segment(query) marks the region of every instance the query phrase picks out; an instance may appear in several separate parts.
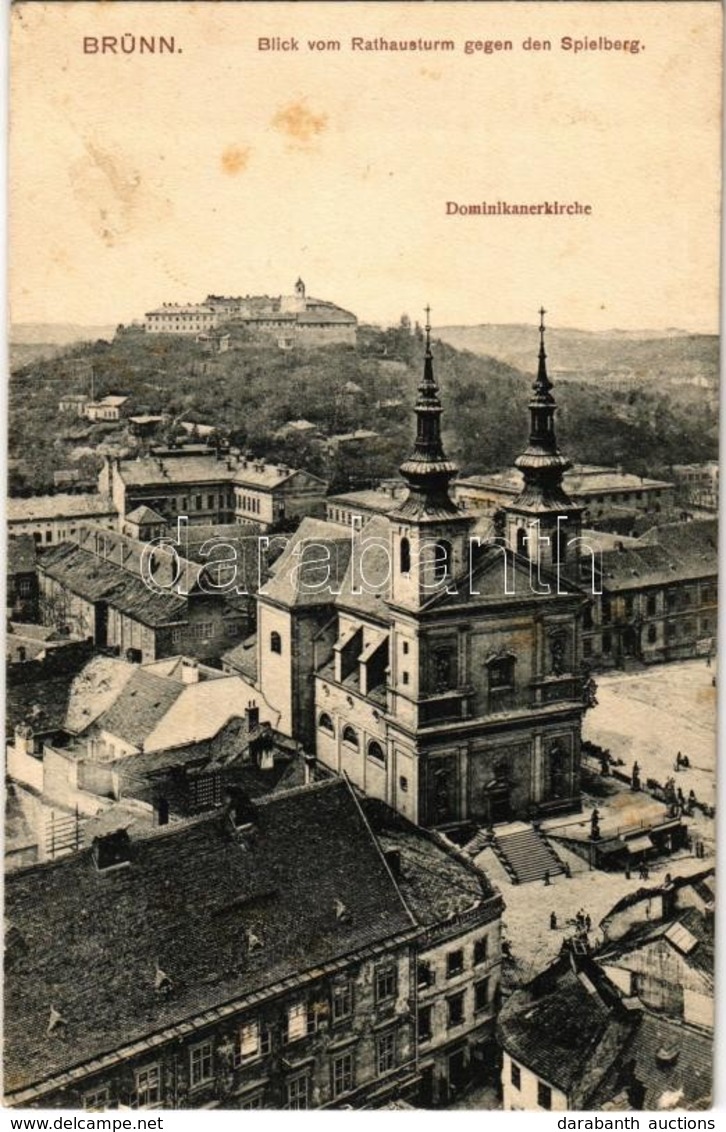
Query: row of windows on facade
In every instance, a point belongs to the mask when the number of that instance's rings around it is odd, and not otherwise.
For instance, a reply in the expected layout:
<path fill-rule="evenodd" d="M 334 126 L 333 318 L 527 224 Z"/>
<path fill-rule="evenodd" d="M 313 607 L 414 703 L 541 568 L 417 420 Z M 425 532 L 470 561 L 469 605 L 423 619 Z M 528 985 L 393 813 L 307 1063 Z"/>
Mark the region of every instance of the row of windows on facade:
<path fill-rule="evenodd" d="M 666 622 L 664 628 L 665 639 L 673 639 L 677 637 L 688 638 L 693 638 L 697 631 L 708 634 L 712 633 L 715 628 L 715 620 L 705 617 L 698 620 L 684 620 L 676 622 Z M 601 650 L 603 654 L 610 654 L 613 649 L 613 635 L 609 632 L 604 632 L 601 638 Z M 646 631 L 646 639 L 649 644 L 657 643 L 659 636 L 659 628 L 657 624 L 649 624 Z M 593 654 L 594 648 L 593 639 L 584 639 L 583 644 L 583 655 L 587 657 Z"/>
<path fill-rule="evenodd" d="M 469 1021 L 466 1008 L 467 992 L 463 990 L 454 994 L 447 996 L 446 1001 L 447 1018 L 446 1023 L 449 1030 L 462 1026 Z M 490 979 L 486 977 L 474 983 L 473 1018 L 492 1009 L 492 999 L 490 991 Z M 435 1006 L 431 1004 L 419 1008 L 417 1019 L 417 1031 L 419 1044 L 425 1044 L 433 1039 L 434 1034 L 433 1017 Z"/>
<path fill-rule="evenodd" d="M 330 1003 L 296 1003 L 289 1006 L 284 1019 L 283 1043 L 288 1045 L 317 1032 L 323 1019 L 331 1016 L 333 1025 L 351 1019 L 353 1012 L 353 989 L 350 981 L 346 980 L 334 985 Z M 272 1029 L 254 1019 L 242 1023 L 235 1033 L 232 1057 L 233 1068 L 240 1068 L 272 1052 Z M 215 1079 L 213 1042 L 209 1040 L 192 1046 L 189 1051 L 189 1086 L 193 1089 L 212 1083 Z M 162 1103 L 160 1065 L 155 1064 L 136 1070 L 134 1108 L 152 1107 Z M 355 1078 L 355 1052 L 349 1051 L 334 1058 L 331 1065 L 332 1089 L 334 1097 L 353 1090 Z M 396 1030 L 388 1030 L 376 1036 L 376 1072 L 380 1077 L 396 1067 Z M 287 1081 L 287 1107 L 308 1108 L 310 1079 L 308 1073 L 302 1073 Z M 397 983 L 396 968 L 380 968 L 376 974 L 376 1003 L 382 1004 L 395 998 Z M 113 1101 L 109 1086 L 100 1086 L 84 1095 L 85 1109 L 99 1110 L 109 1107 Z M 306 1104 L 291 1103 L 304 1099 Z"/>
<path fill-rule="evenodd" d="M 710 582 L 701 586 L 699 591 L 692 587 L 674 587 L 661 592 L 652 592 L 644 596 L 645 615 L 650 616 L 656 615 L 659 610 L 664 608 L 670 610 L 689 607 L 700 599 L 700 604 L 707 605 L 715 604 L 717 597 L 717 586 Z M 632 617 L 636 611 L 643 609 L 643 600 L 638 601 L 636 595 L 626 595 L 621 601 L 621 609 L 626 617 Z M 600 603 L 600 614 L 602 623 L 610 623 L 613 615 L 613 602 L 605 596 Z M 593 628 L 593 606 L 588 606 L 584 612 L 583 625 L 585 629 Z M 659 607 L 659 597 L 661 602 Z"/>
<path fill-rule="evenodd" d="M 537 1082 L 537 1103 L 539 1108 L 550 1110 L 552 1106 L 552 1088 L 544 1082 L 538 1079 Z M 513 1087 L 521 1092 L 522 1079 L 521 1074 L 521 1067 L 513 1061 L 510 1062 L 510 1080 Z"/>
<path fill-rule="evenodd" d="M 459 977 L 467 970 L 466 953 L 465 948 L 458 948 L 447 953 L 446 958 L 446 979 L 450 980 Z M 417 983 L 419 990 L 425 990 L 435 985 L 437 975 L 430 960 L 419 960 L 417 967 Z M 471 956 L 471 965 L 473 969 L 487 962 L 489 955 L 489 936 L 485 934 L 475 940 L 473 946 Z"/>
<path fill-rule="evenodd" d="M 160 508 L 171 508 L 176 509 L 183 513 L 192 510 L 230 510 L 236 507 L 241 510 L 256 514 L 261 514 L 261 498 L 234 491 L 227 494 L 208 494 L 206 498 L 202 495 L 197 495 L 190 497 L 183 497 L 173 496 L 153 501 Z"/>

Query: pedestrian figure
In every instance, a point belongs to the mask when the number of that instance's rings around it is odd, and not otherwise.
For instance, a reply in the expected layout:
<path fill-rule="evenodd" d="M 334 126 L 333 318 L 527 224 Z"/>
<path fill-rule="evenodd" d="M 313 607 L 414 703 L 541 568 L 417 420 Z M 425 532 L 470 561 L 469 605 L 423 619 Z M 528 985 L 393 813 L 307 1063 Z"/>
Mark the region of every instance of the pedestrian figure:
<path fill-rule="evenodd" d="M 571 878 L 572 873 L 570 865 L 564 861 L 563 866 L 564 873 L 567 878 Z"/>
<path fill-rule="evenodd" d="M 591 827 L 590 838 L 593 840 L 599 840 L 600 836 L 599 817 L 600 817 L 598 809 L 594 808 L 592 812 L 590 821 L 591 823 Z"/>
<path fill-rule="evenodd" d="M 629 863 L 627 863 L 625 867 L 625 879 L 630 881 L 631 877 L 631 872 Z"/>
<path fill-rule="evenodd" d="M 557 930 L 557 917 L 555 911 L 551 911 L 550 916 L 550 930 Z"/>
<path fill-rule="evenodd" d="M 692 788 L 689 793 L 687 807 L 687 811 L 689 816 L 691 816 L 696 805 L 697 801 L 694 790 Z"/>
<path fill-rule="evenodd" d="M 711 666 L 711 650 L 709 649 L 706 655 L 706 665 L 709 669 Z"/>
<path fill-rule="evenodd" d="M 631 785 L 632 791 L 640 791 L 641 783 L 639 770 L 640 770 L 638 762 L 635 761 L 632 768 Z"/>
<path fill-rule="evenodd" d="M 680 785 L 677 789 L 677 799 L 679 806 L 686 808 L 685 807 L 685 797 L 681 788 Z"/>
<path fill-rule="evenodd" d="M 585 930 L 589 933 L 591 930 L 592 923 L 590 915 L 586 914 L 584 922 L 585 926 Z"/>
<path fill-rule="evenodd" d="M 545 886 L 549 886 L 551 882 L 550 879 L 550 874 L 549 870 L 545 870 L 544 877 L 544 884 Z"/>
<path fill-rule="evenodd" d="M 674 768 L 676 772 L 679 772 L 681 768 L 681 753 L 682 752 L 678 751 L 676 757 Z"/>
<path fill-rule="evenodd" d="M 682 769 L 690 769 L 690 761 L 688 756 L 683 755 L 681 761 L 681 765 Z"/>

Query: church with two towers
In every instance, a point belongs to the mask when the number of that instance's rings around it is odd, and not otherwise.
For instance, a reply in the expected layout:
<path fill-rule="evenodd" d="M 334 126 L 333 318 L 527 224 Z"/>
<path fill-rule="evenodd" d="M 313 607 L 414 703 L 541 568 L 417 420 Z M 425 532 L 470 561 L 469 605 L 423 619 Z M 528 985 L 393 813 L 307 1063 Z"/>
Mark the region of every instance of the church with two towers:
<path fill-rule="evenodd" d="M 320 763 L 420 825 L 444 828 L 466 823 L 485 825 L 546 816 L 579 808 L 582 698 L 582 616 L 587 594 L 575 579 L 582 512 L 565 494 L 561 481 L 570 464 L 557 448 L 555 425 L 556 406 L 547 370 L 542 320 L 538 370 L 529 405 L 530 439 L 516 463 L 525 477 L 522 491 L 507 508 L 496 536 L 487 542 L 472 536 L 473 518 L 454 503 L 450 489 L 457 470 L 444 451 L 441 435 L 442 406 L 436 378 L 427 316 L 424 365 L 415 407 L 416 435 L 412 453 L 399 469 L 408 489 L 387 511 L 348 526 L 306 517 L 290 540 L 258 596 L 257 684 L 280 714 L 279 728 L 298 738 Z"/>

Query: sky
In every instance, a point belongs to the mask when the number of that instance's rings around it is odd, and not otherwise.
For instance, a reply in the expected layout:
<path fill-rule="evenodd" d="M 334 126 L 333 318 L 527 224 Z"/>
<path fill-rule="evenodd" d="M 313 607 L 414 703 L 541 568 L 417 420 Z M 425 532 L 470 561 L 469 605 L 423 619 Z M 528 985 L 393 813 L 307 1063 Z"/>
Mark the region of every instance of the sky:
<path fill-rule="evenodd" d="M 679 328 L 717 331 L 720 182 L 720 6 L 715 3 L 595 3 L 398 4 L 19 3 L 12 11 L 10 134 L 10 303 L 13 322 L 68 322 L 86 325 L 126 323 L 163 302 L 200 301 L 207 293 L 288 295 L 301 275 L 310 294 L 336 302 L 367 321 L 392 322 L 406 311 L 415 318 L 429 302 L 434 325 L 533 322 L 543 302 L 551 325 L 597 329 Z M 447 203 L 511 202 L 579 201 L 592 207 L 590 216 L 447 216 Z M 351 38 L 452 38 L 455 52 L 351 51 Z M 639 42 L 639 51 L 561 50 L 563 38 Z M 174 38 L 175 54 L 139 54 L 139 36 Z M 512 42 L 513 51 L 464 53 L 467 40 Z M 260 38 L 297 39 L 299 51 L 260 51 Z M 84 52 L 84 38 L 114 37 L 117 53 Z M 340 39 L 342 51 L 309 52 L 307 39 Z M 524 51 L 527 38 L 551 41 L 551 51 Z M 118 45 L 125 32 L 138 50 L 125 55 Z"/>

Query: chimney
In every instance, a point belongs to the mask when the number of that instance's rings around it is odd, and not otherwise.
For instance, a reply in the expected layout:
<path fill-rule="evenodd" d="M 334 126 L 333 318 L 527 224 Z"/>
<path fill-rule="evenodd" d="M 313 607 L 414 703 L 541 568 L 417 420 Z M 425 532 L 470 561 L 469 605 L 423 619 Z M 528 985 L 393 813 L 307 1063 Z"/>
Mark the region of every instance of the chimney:
<path fill-rule="evenodd" d="M 259 708 L 256 702 L 251 700 L 247 705 L 245 714 L 246 714 L 247 728 L 248 734 L 259 727 Z"/>
<path fill-rule="evenodd" d="M 384 854 L 386 862 L 394 878 L 398 879 L 402 876 L 401 863 L 401 852 L 397 849 L 387 849 Z"/>
<path fill-rule="evenodd" d="M 18 755 L 28 755 L 30 752 L 32 733 L 31 729 L 25 725 L 20 725 L 15 728 L 15 750 Z"/>
<path fill-rule="evenodd" d="M 92 854 L 95 865 L 99 872 L 106 871 L 130 865 L 131 861 L 131 840 L 126 829 L 119 829 L 110 833 L 94 838 L 92 845 Z"/>
<path fill-rule="evenodd" d="M 184 657 L 182 663 L 181 675 L 183 684 L 194 684 L 199 682 L 199 672 L 198 663 L 196 659 Z"/>

